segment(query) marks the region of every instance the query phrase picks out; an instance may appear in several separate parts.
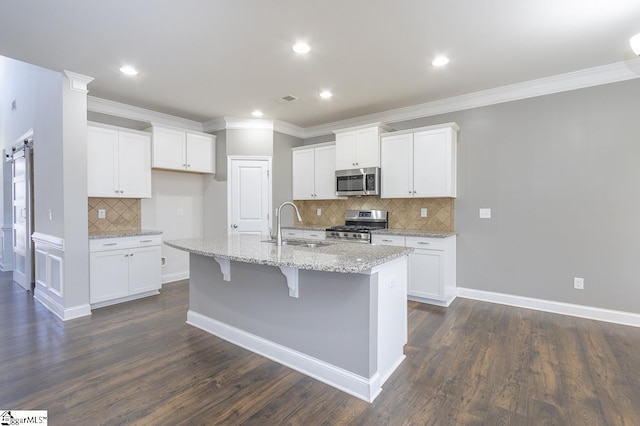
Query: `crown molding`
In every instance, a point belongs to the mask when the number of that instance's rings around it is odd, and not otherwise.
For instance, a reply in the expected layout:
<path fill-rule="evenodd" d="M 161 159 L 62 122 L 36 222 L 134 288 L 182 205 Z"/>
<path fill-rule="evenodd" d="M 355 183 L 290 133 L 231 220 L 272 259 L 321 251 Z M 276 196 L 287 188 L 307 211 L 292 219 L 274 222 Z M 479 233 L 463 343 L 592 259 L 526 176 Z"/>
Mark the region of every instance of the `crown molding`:
<path fill-rule="evenodd" d="M 203 131 L 208 132 L 223 130 L 231 130 L 229 129 L 242 130 L 251 129 L 274 130 L 274 121 L 269 119 L 226 117 L 227 116 L 213 119 L 203 123 Z"/>
<path fill-rule="evenodd" d="M 88 96 L 87 109 L 90 111 L 139 121 L 166 125 L 201 132 L 203 131 L 203 125 L 199 122 L 182 118 L 121 103 L 91 96 Z"/>
<path fill-rule="evenodd" d="M 296 137 L 301 139 L 305 139 L 305 129 L 290 123 L 278 120 L 274 121 L 274 131 Z"/>
<path fill-rule="evenodd" d="M 70 83 L 70 89 L 76 91 L 84 93 L 88 93 L 87 85 L 95 79 L 95 78 L 73 72 L 72 71 L 64 70 L 64 73 L 68 79 Z"/>
<path fill-rule="evenodd" d="M 562 92 L 640 78 L 640 58 L 635 58 L 630 60 L 611 64 L 510 85 L 416 105 L 310 127 L 304 128 L 304 138 L 332 134 L 335 129 L 351 127 L 373 122 L 380 122 L 393 123 L 496 104 Z"/>

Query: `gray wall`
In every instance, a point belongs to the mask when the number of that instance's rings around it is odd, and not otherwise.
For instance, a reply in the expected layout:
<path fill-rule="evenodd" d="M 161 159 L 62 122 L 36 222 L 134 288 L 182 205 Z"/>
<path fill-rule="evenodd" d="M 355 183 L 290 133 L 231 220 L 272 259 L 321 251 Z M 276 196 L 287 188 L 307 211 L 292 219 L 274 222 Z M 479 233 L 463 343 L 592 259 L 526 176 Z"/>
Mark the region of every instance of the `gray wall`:
<path fill-rule="evenodd" d="M 302 145 L 302 139 L 292 136 L 280 133 L 274 133 L 272 188 L 273 188 L 272 201 L 273 208 L 275 209 L 282 203 L 286 201 L 292 201 L 292 153 L 291 148 Z M 283 210 L 281 221 L 282 225 L 289 226 L 293 224 L 293 210 L 288 208 Z M 276 215 L 271 215 L 274 219 Z"/>
<path fill-rule="evenodd" d="M 460 287 L 639 313 L 640 237 L 640 79 L 539 97 L 399 123 L 390 123 L 397 130 L 453 121 L 460 125 L 458 144 L 458 197 L 456 201 L 457 259 L 457 282 Z M 493 219 L 478 219 L 478 208 L 492 208 Z M 584 277 L 585 290 L 573 290 L 573 277 Z"/>

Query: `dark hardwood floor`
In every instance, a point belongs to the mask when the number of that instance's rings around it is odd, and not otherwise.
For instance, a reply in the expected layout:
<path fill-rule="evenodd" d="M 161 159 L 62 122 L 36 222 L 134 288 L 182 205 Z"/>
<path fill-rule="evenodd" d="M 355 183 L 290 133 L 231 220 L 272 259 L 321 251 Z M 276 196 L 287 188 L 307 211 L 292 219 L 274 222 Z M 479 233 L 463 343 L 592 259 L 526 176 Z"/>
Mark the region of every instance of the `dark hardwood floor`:
<path fill-rule="evenodd" d="M 189 289 L 184 282 L 165 285 L 159 296 L 95 310 L 91 317 L 62 322 L 11 281 L 10 274 L 0 275 L 0 409 L 48 409 L 49 425 L 197 425 L 201 424 L 312 425 L 640 425 L 640 329 L 463 299 L 458 299 L 447 309 L 409 302 L 409 342 L 405 349 L 407 358 L 384 386 L 383 392 L 371 405 L 294 371 L 185 324 Z"/>

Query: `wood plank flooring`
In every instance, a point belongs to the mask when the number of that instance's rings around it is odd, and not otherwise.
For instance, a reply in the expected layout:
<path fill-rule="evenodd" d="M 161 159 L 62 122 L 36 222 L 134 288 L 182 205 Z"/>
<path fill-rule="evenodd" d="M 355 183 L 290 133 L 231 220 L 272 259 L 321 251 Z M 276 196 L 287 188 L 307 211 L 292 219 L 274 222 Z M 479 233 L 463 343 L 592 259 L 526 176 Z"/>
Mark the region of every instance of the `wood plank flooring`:
<path fill-rule="evenodd" d="M 383 392 L 371 405 L 294 371 L 185 324 L 189 290 L 185 282 L 164 285 L 161 295 L 93 311 L 93 316 L 63 323 L 10 280 L 10 274 L 0 272 L 0 409 L 48 409 L 49 425 L 476 425 L 640 425 L 640 329 L 463 299 L 458 299 L 447 309 L 409 302 L 409 342 L 405 349 L 407 358 L 384 386 Z"/>

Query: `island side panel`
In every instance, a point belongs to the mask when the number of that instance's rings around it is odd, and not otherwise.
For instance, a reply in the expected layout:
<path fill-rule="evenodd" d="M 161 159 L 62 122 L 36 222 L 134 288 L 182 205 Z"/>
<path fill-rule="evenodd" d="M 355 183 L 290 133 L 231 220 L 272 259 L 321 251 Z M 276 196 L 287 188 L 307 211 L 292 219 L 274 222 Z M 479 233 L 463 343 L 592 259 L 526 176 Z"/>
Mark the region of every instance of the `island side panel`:
<path fill-rule="evenodd" d="M 371 331 L 372 296 L 377 292 L 377 277 L 363 274 L 352 274 L 299 270 L 299 298 L 290 298 L 285 277 L 277 267 L 231 261 L 231 282 L 223 280 L 219 265 L 212 257 L 190 254 L 190 310 L 213 319 L 339 367 L 363 377 L 370 377 L 377 361 L 376 347 L 378 341 Z"/>

